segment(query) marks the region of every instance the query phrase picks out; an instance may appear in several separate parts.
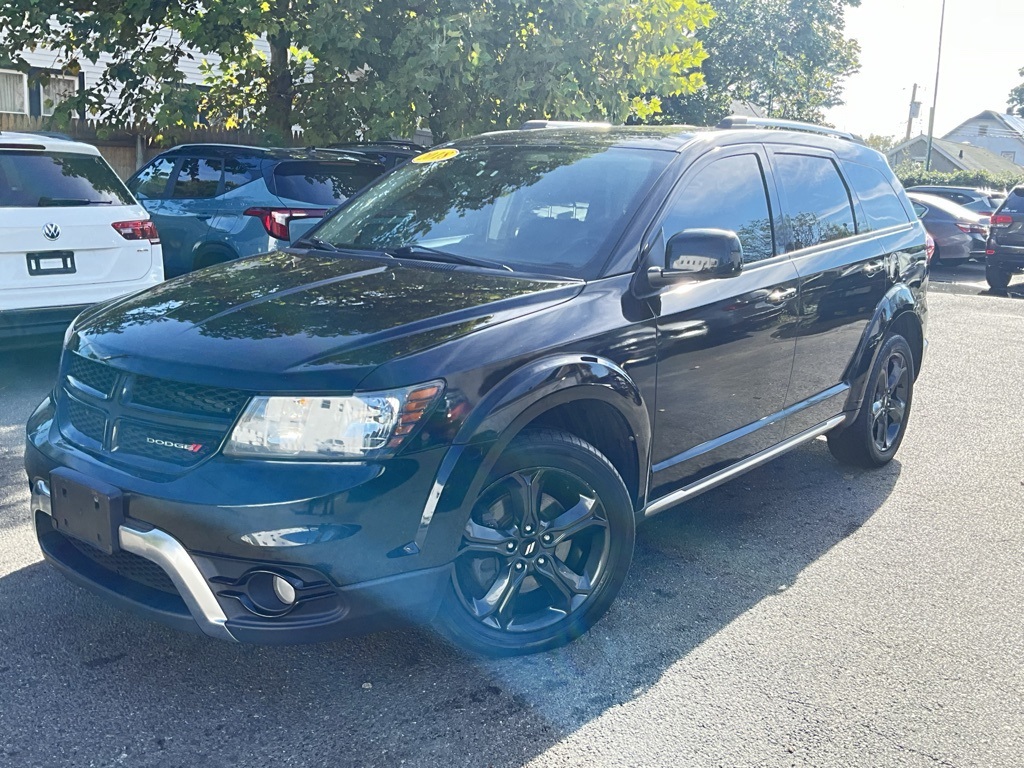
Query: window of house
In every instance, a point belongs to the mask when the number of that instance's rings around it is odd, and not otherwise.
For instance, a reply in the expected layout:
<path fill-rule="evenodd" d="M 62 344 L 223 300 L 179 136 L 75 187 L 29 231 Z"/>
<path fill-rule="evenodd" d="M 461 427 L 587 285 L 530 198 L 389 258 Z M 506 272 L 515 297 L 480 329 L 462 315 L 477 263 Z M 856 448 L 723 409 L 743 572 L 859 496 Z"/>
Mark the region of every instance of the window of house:
<path fill-rule="evenodd" d="M 1015 155 L 1015 151 L 1002 151 L 1001 154 L 1002 157 L 1011 161 L 1012 162 L 1016 162 Z"/>
<path fill-rule="evenodd" d="M 25 74 L 18 72 L 0 70 L 0 112 L 6 113 L 27 114 L 28 110 L 27 78 Z"/>
<path fill-rule="evenodd" d="M 984 136 L 988 135 L 988 125 L 983 124 L 979 126 L 978 133 L 979 136 Z"/>
<path fill-rule="evenodd" d="M 853 211 L 849 193 L 833 161 L 827 157 L 793 154 L 776 154 L 774 162 L 777 180 L 784 193 L 788 206 L 789 235 L 786 252 L 793 251 L 851 236 L 855 231 Z"/>
<path fill-rule="evenodd" d="M 50 75 L 47 81 L 40 83 L 40 107 L 42 116 L 52 116 L 59 104 L 76 95 L 78 88 L 78 79 L 72 76 Z"/>

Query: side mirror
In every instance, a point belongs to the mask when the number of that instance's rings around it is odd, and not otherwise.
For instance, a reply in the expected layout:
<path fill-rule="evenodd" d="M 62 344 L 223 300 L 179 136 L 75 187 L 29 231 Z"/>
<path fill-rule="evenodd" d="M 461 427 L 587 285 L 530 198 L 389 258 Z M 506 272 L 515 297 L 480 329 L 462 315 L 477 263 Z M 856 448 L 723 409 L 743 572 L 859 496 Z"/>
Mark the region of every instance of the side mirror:
<path fill-rule="evenodd" d="M 712 229 L 688 229 L 671 236 L 666 246 L 665 267 L 651 266 L 647 271 L 649 283 L 655 287 L 683 281 L 698 281 L 725 278 L 737 275 L 742 271 L 742 246 L 737 235 L 732 231 Z"/>

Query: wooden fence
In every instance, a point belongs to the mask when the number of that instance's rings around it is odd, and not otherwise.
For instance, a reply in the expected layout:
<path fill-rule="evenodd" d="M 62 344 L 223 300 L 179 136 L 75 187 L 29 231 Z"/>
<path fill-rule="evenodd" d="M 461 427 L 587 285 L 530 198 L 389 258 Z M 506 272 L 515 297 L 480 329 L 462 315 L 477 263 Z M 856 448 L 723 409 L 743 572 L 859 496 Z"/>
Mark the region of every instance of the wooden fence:
<path fill-rule="evenodd" d="M 122 179 L 126 179 L 152 157 L 173 146 L 188 143 L 218 143 L 268 146 L 266 135 L 259 132 L 199 128 L 191 130 L 170 131 L 158 138 L 154 136 L 152 127 L 147 126 L 140 128 L 114 125 L 98 121 L 73 119 L 69 122 L 42 117 L 0 113 L 0 132 L 51 132 L 96 146 Z M 302 134 L 296 131 L 292 137 L 292 146 L 302 146 Z"/>

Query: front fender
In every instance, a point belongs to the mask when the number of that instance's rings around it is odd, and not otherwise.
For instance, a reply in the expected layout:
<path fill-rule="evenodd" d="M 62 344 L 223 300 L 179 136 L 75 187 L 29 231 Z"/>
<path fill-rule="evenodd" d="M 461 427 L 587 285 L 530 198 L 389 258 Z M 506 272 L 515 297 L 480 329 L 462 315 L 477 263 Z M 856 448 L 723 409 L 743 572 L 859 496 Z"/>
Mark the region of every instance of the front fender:
<path fill-rule="evenodd" d="M 454 558 L 461 532 L 474 500 L 478 496 L 489 473 L 508 444 L 522 429 L 543 413 L 566 403 L 592 399 L 609 404 L 624 418 L 632 434 L 636 448 L 641 505 L 646 492 L 650 456 L 651 426 L 648 412 L 639 389 L 625 371 L 610 361 L 591 355 L 566 354 L 540 359 L 512 373 L 492 388 L 466 419 L 442 462 L 426 504 L 416 537 L 403 554 L 429 553 L 425 559 L 429 565 L 445 563 Z"/>

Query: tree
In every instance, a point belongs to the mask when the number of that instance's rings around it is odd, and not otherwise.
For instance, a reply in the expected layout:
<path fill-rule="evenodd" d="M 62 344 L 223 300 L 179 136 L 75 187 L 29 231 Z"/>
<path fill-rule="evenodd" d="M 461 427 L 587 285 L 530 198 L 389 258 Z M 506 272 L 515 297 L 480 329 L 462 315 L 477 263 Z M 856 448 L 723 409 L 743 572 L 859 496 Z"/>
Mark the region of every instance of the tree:
<path fill-rule="evenodd" d="M 703 67 L 705 86 L 693 94 L 666 100 L 664 120 L 697 124 L 713 124 L 729 113 L 732 101 L 741 100 L 758 106 L 770 117 L 822 122 L 826 108 L 840 104 L 843 80 L 858 69 L 859 44 L 844 37 L 844 14 L 846 6 L 858 6 L 861 0 L 711 0 L 716 17 L 706 29 L 700 29 L 696 34 L 709 56 Z"/>
<path fill-rule="evenodd" d="M 1012 90 L 1009 95 L 1008 102 L 1008 114 L 1015 114 L 1024 118 L 1024 82 L 1023 82 Z M 1017 73 L 1024 78 L 1024 67 Z"/>
<path fill-rule="evenodd" d="M 893 149 L 898 143 L 894 137 L 875 134 L 871 134 L 865 138 L 865 142 L 868 146 L 884 154 Z"/>
<path fill-rule="evenodd" d="M 409 134 L 418 123 L 429 126 L 436 139 L 515 124 L 525 117 L 590 117 L 620 121 L 629 114 L 650 115 L 660 104 L 651 94 L 680 94 L 695 90 L 703 82 L 697 69 L 705 55 L 692 33 L 714 16 L 702 0 L 397 0 L 217 0 L 8 0 L 0 12 L 6 51 L 17 51 L 37 45 L 55 50 L 71 72 L 85 60 L 107 64 L 101 83 L 78 99 L 91 113 L 127 123 L 188 124 L 200 106 L 217 121 L 267 129 L 283 136 L 297 123 L 316 142 L 350 138 L 366 127 L 370 135 Z M 219 57 L 205 68 L 208 91 L 187 88 L 178 65 L 186 58 Z"/>

